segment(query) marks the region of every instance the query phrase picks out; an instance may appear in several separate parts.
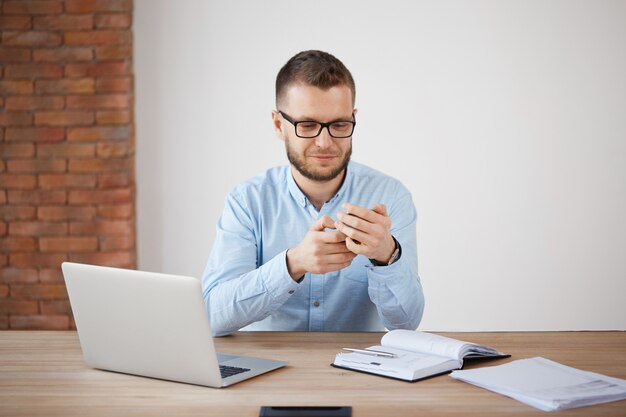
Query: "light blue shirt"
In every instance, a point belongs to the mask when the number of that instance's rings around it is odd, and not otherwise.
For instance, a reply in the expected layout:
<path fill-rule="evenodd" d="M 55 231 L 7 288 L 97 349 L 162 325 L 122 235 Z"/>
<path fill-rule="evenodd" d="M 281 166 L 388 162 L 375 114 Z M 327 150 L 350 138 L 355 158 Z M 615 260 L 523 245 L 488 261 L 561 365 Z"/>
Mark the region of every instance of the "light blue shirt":
<path fill-rule="evenodd" d="M 216 238 L 202 280 L 203 294 L 214 335 L 227 335 L 240 329 L 282 331 L 382 331 L 386 329 L 416 329 L 423 315 L 424 299 L 418 272 L 416 242 L 416 211 L 409 191 L 398 181 L 361 164 L 350 162 L 343 183 L 337 193 L 317 211 L 297 185 L 288 166 L 275 167 L 235 187 L 227 197 L 223 212 L 218 221 Z M 313 223 L 321 216 L 328 214 L 334 221 L 344 202 L 370 208 L 378 203 L 385 204 L 392 222 L 391 232 L 401 246 L 401 257 L 390 266 L 375 266 L 364 256 L 358 255 L 348 268 L 325 274 L 306 273 L 300 282 L 293 281 L 287 270 L 286 251 L 301 241 Z"/>

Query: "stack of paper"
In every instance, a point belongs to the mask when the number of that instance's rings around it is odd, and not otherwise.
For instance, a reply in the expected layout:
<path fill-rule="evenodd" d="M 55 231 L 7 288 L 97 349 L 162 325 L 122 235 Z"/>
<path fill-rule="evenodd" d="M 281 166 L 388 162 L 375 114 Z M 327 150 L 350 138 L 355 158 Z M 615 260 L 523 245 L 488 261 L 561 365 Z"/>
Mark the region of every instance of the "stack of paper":
<path fill-rule="evenodd" d="M 547 411 L 578 407 L 619 400 L 626 399 L 626 380 L 614 378 L 591 372 L 584 371 L 569 367 L 543 358 L 538 357 L 529 359 L 518 360 L 502 365 L 469 370 L 454 371 L 449 376 L 507 396 L 542 410 Z"/>

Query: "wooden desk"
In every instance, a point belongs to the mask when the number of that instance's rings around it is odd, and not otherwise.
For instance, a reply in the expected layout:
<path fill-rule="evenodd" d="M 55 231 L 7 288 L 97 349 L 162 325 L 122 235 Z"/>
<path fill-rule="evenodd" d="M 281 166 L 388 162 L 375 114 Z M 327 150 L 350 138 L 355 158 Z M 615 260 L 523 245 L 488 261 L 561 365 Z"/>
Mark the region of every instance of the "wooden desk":
<path fill-rule="evenodd" d="M 329 366 L 337 352 L 344 346 L 368 346 L 379 342 L 381 333 L 239 333 L 233 336 L 215 339 L 218 349 L 227 352 L 262 356 L 291 361 L 287 367 L 224 389 L 214 389 L 90 369 L 84 365 L 76 332 L 24 331 L 1 331 L 0 336 L 0 416 L 152 416 L 258 416 L 260 405 L 352 405 L 354 417 L 421 416 L 497 416 L 502 415 L 543 416 L 547 414 L 511 399 L 455 380 L 446 375 L 414 383 L 409 383 L 337 369 Z M 451 337 L 490 345 L 511 354 L 512 358 L 492 362 L 499 364 L 515 359 L 542 356 L 575 367 L 626 379 L 626 332 L 531 332 L 527 333 L 445 333 Z M 626 400 L 601 405 L 558 412 L 558 416 L 626 416 Z"/>

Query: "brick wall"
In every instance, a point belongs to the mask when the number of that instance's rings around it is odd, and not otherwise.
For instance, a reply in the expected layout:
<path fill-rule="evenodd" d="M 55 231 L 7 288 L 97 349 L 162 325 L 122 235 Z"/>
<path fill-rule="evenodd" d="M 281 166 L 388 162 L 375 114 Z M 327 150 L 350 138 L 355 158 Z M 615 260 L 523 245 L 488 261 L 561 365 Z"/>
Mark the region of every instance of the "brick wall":
<path fill-rule="evenodd" d="M 132 0 L 0 0 L 0 325 L 0 329 L 68 329 L 74 326 L 60 269 L 63 260 L 133 268 L 136 264 L 132 49 Z"/>

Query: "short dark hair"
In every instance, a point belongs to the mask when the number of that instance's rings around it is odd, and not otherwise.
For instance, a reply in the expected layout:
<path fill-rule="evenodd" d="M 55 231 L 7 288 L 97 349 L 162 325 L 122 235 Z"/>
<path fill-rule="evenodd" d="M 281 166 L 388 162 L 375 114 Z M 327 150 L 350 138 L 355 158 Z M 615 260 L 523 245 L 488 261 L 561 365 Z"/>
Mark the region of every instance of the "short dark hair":
<path fill-rule="evenodd" d="M 344 85 L 350 88 L 352 95 L 352 101 L 354 106 L 356 93 L 354 80 L 350 72 L 342 62 L 331 54 L 317 50 L 310 50 L 300 52 L 291 58 L 280 70 L 276 79 L 276 106 L 279 107 L 279 102 L 283 97 L 287 88 L 294 83 L 302 83 L 325 89 L 340 85 Z"/>

